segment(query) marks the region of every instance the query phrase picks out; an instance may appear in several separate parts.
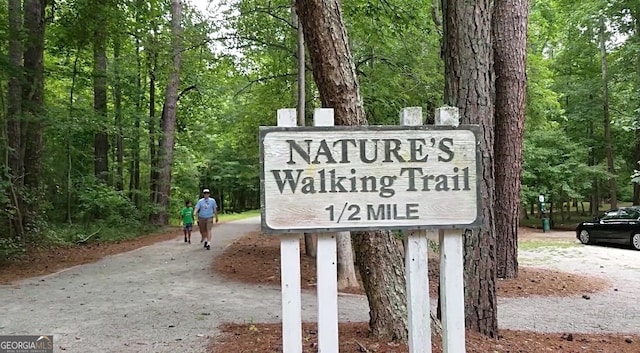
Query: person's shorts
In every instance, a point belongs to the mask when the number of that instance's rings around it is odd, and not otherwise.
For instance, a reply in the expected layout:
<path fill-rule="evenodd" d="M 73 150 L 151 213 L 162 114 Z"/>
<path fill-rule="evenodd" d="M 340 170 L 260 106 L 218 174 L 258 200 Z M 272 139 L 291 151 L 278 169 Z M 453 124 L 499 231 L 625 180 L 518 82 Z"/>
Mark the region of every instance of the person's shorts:
<path fill-rule="evenodd" d="M 184 230 L 188 230 L 189 231 L 193 229 L 193 224 L 191 223 L 186 223 L 188 224 L 184 224 L 183 227 Z"/>
<path fill-rule="evenodd" d="M 201 235 L 210 234 L 213 224 L 213 217 L 208 217 L 210 218 L 199 218 L 198 221 L 199 228 Z"/>

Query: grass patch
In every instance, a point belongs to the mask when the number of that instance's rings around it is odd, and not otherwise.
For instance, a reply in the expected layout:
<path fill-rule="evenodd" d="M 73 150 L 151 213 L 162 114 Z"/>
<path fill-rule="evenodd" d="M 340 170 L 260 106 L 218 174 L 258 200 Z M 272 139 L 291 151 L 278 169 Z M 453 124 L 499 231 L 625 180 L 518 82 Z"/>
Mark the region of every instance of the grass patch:
<path fill-rule="evenodd" d="M 564 215 L 565 219 L 561 220 L 561 213 L 559 209 L 559 204 L 554 207 L 554 211 L 552 215 L 553 220 L 552 224 L 553 228 L 564 229 L 571 229 L 576 227 L 580 222 L 593 220 L 594 216 L 589 214 L 589 202 L 582 202 L 580 207 L 577 210 L 573 205 L 570 211 L 565 209 Z M 525 205 L 528 217 L 520 220 L 520 225 L 540 229 L 542 228 L 542 221 L 539 217 L 538 208 L 536 204 L 534 214 L 530 214 L 530 205 Z M 611 209 L 611 205 L 607 203 L 600 204 L 598 214 L 601 214 L 610 209 Z M 617 207 L 622 207 L 631 206 L 632 202 L 618 202 Z M 550 205 L 547 203 L 547 210 L 549 210 Z M 584 206 L 584 212 L 582 206 Z"/>
<path fill-rule="evenodd" d="M 519 250 L 529 251 L 533 251 L 545 248 L 571 248 L 580 245 L 576 242 L 565 241 L 561 241 L 550 239 L 548 240 L 532 240 L 520 241 L 518 245 Z"/>
<path fill-rule="evenodd" d="M 233 221 L 259 216 L 261 212 L 260 210 L 249 210 L 251 211 L 247 211 L 239 213 L 219 214 L 219 222 Z"/>
<path fill-rule="evenodd" d="M 114 242 L 136 238 L 142 235 L 154 232 L 162 231 L 162 229 L 147 223 L 114 224 L 103 222 L 97 222 L 89 224 L 60 224 L 52 226 L 45 234 L 46 239 L 51 243 L 56 244 L 75 244 L 81 242 L 93 243 L 96 242 Z M 175 231 L 175 228 L 168 228 L 167 231 Z"/>

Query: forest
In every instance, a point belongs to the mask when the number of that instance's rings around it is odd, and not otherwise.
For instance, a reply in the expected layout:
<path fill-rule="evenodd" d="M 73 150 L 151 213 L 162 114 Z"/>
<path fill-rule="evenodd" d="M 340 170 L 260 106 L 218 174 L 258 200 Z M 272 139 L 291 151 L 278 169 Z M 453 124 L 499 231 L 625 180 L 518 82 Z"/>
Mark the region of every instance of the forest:
<path fill-rule="evenodd" d="M 30 241 L 75 242 L 97 232 L 103 237 L 133 236 L 176 221 L 178 212 L 185 200 L 196 201 L 202 188 L 210 188 L 225 214 L 260 208 L 258 126 L 276 125 L 276 109 L 296 107 L 299 92 L 297 26 L 291 14 L 291 2 L 254 0 L 181 2 L 158 0 L 10 0 L 0 8 L 0 106 L 2 157 L 0 179 L 0 253 L 4 258 L 20 254 Z M 639 204 L 640 161 L 640 4 L 627 0 L 602 1 L 532 0 L 529 9 L 526 55 L 526 103 L 520 200 L 523 217 L 532 217 L 540 194 L 544 195 L 563 220 L 572 211 L 587 215 L 598 214 L 605 204 L 615 208 L 617 202 Z M 368 123 L 372 125 L 396 125 L 401 108 L 420 106 L 427 114 L 427 123 L 433 123 L 433 111 L 444 104 L 443 15 L 438 1 L 414 0 L 354 0 L 341 3 Z M 303 91 L 306 123 L 310 125 L 314 109 L 323 105 L 307 58 Z"/>

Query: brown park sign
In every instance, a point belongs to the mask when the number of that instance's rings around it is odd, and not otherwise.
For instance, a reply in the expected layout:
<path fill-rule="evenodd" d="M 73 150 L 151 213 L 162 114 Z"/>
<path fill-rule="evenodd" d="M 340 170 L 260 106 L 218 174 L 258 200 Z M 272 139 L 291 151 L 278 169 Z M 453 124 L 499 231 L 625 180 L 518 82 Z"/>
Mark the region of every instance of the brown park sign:
<path fill-rule="evenodd" d="M 262 217 L 263 231 L 270 233 L 388 229 L 433 229 L 478 227 L 481 221 L 479 183 L 480 168 L 479 127 L 463 125 L 455 128 L 448 126 L 392 126 L 324 127 L 260 127 Z"/>

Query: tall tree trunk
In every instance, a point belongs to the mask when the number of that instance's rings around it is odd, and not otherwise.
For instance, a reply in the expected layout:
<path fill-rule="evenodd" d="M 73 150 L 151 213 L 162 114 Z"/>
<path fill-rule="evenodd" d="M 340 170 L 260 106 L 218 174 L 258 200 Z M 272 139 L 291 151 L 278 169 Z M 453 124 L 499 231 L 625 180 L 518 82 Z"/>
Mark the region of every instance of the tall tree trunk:
<path fill-rule="evenodd" d="M 122 191 L 124 188 L 124 161 L 123 138 L 123 128 L 122 95 L 120 65 L 120 56 L 121 44 L 117 33 L 114 39 L 114 110 L 115 126 L 117 131 L 115 140 L 116 154 L 116 172 L 115 183 L 116 189 Z"/>
<path fill-rule="evenodd" d="M 495 218 L 494 137 L 494 104 L 492 100 L 494 92 L 493 55 L 491 36 L 492 0 L 479 0 L 472 2 L 461 0 L 443 0 L 444 36 L 445 88 L 445 103 L 460 108 L 461 124 L 478 124 L 484 133 L 480 145 L 482 160 L 482 171 L 480 183 L 482 206 L 482 225 L 480 229 L 464 232 L 464 261 L 465 315 L 467 328 L 492 337 L 497 336 L 497 310 L 495 274 L 496 257 Z"/>
<path fill-rule="evenodd" d="M 495 161 L 496 165 L 509 167 L 495 169 L 496 200 L 495 207 L 497 278 L 515 278 L 518 274 L 518 230 L 521 204 L 520 199 L 522 164 L 522 151 L 525 110 L 526 88 L 526 59 L 529 0 L 495 0 L 492 30 L 494 39 L 495 101 Z"/>
<path fill-rule="evenodd" d="M 129 195 L 129 199 L 133 201 L 136 206 L 140 207 L 140 136 L 140 126 L 144 93 L 142 87 L 142 72 L 141 43 L 139 33 L 139 31 L 135 41 L 136 45 L 136 101 L 135 99 L 136 113 L 134 119 L 134 128 L 131 145 L 131 161 L 130 172 Z M 140 9 L 142 5 L 140 0 L 137 2 L 136 19 L 140 23 Z"/>
<path fill-rule="evenodd" d="M 11 170 L 12 179 L 13 183 L 22 183 L 23 165 L 22 167 L 23 158 L 20 154 L 21 148 L 21 129 L 20 129 L 22 110 L 22 92 L 23 50 L 21 41 L 22 25 L 22 0 L 9 0 L 9 62 L 11 66 L 10 77 L 8 87 L 7 126 L 7 132 L 9 152 L 8 166 Z"/>
<path fill-rule="evenodd" d="M 336 234 L 337 240 L 337 264 L 338 290 L 344 290 L 350 288 L 359 288 L 360 286 L 356 276 L 354 258 L 351 236 L 349 232 L 339 232 Z"/>
<path fill-rule="evenodd" d="M 602 82 L 603 106 L 604 128 L 604 136 L 605 150 L 607 161 L 608 171 L 611 175 L 609 177 L 609 188 L 610 204 L 611 208 L 617 208 L 617 193 L 616 178 L 614 162 L 614 157 L 611 134 L 611 129 L 609 105 L 608 86 L 608 68 L 606 42 L 606 29 L 604 17 L 600 17 L 599 39 L 601 58 Z"/>
<path fill-rule="evenodd" d="M 296 27 L 297 41 L 297 92 L 296 96 L 297 102 L 297 126 L 305 126 L 305 104 L 306 86 L 305 81 L 306 69 L 305 54 L 304 33 L 300 19 L 297 14 L 295 8 L 295 0 L 294 0 L 292 11 L 294 23 Z M 315 258 L 317 254 L 316 239 L 317 239 L 315 234 L 306 232 L 308 233 L 304 233 L 304 240 L 305 254 Z"/>
<path fill-rule="evenodd" d="M 589 211 L 591 215 L 595 216 L 599 216 L 599 179 L 596 175 L 592 181 L 592 187 L 591 194 L 589 198 L 590 202 Z M 598 162 L 596 158 L 595 150 L 597 150 L 593 144 L 589 148 L 589 161 L 588 159 L 589 166 L 596 166 Z M 589 121 L 587 128 L 587 140 L 593 141 L 594 136 L 594 127 L 593 121 Z"/>
<path fill-rule="evenodd" d="M 23 176 L 23 157 L 21 154 L 23 141 L 21 137 L 22 107 L 23 49 L 21 40 L 22 26 L 22 0 L 9 0 L 9 7 L 8 19 L 9 29 L 9 61 L 11 74 L 9 79 L 7 99 L 8 103 L 7 108 L 7 138 L 8 156 L 7 164 L 10 169 L 11 181 L 11 185 L 7 193 L 10 197 L 12 206 L 16 211 L 11 218 L 11 235 L 22 237 L 24 232 L 22 216 L 23 212 L 22 194 Z"/>
<path fill-rule="evenodd" d="M 637 6 L 631 11 L 634 24 L 634 37 L 635 45 L 640 45 L 640 6 Z M 634 169 L 640 170 L 640 148 L 640 127 L 635 130 L 635 131 Z M 635 51 L 637 52 L 635 60 L 635 79 L 634 84 L 635 92 L 640 92 L 640 51 Z M 633 205 L 640 205 L 640 184 L 634 182 L 633 187 Z M 640 97 L 636 96 L 636 109 L 640 109 Z M 640 119 L 636 118 L 636 123 L 640 123 Z"/>
<path fill-rule="evenodd" d="M 353 58 L 348 45 L 347 35 L 338 0 L 296 0 L 296 7 L 303 26 L 304 34 L 312 65 L 314 78 L 320 94 L 322 106 L 333 108 L 337 125 L 367 125 Z M 407 341 L 407 313 L 405 283 L 404 277 L 405 271 L 399 244 L 391 232 L 360 232 L 352 234 L 356 257 L 356 263 L 359 269 L 368 298 L 370 311 L 370 325 L 373 335 L 399 341 Z"/>
<path fill-rule="evenodd" d="M 94 136 L 94 171 L 97 178 L 108 183 L 109 175 L 108 160 L 109 144 L 107 130 L 108 123 L 107 118 L 107 67 L 106 44 L 106 15 L 104 12 L 105 8 L 102 4 L 102 0 L 95 0 L 94 7 L 96 19 L 93 40 L 93 65 L 94 113 L 97 120 L 97 131 Z"/>
<path fill-rule="evenodd" d="M 175 130 L 178 96 L 178 90 L 180 82 L 180 74 L 182 58 L 182 28 L 181 24 L 182 12 L 182 0 L 172 0 L 171 15 L 173 64 L 167 85 L 161 121 L 161 137 L 159 145 L 159 150 L 158 169 L 159 173 L 158 186 L 158 201 L 159 211 L 155 219 L 155 223 L 161 225 L 167 225 L 169 218 L 168 213 L 170 194 L 175 135 Z"/>
<path fill-rule="evenodd" d="M 634 168 L 637 170 L 640 170 L 640 156 L 640 129 L 635 129 L 635 139 L 634 160 L 635 164 Z M 640 183 L 633 183 L 633 205 L 636 206 L 640 205 Z M 640 75 L 640 72 L 637 73 Z M 638 89 L 640 89 L 640 85 L 639 87 Z"/>
<path fill-rule="evenodd" d="M 67 131 L 67 147 L 66 145 L 67 161 L 67 213 L 66 217 L 69 224 L 72 224 L 73 220 L 73 213 L 72 192 L 73 188 L 72 177 L 73 166 L 72 161 L 72 124 L 74 116 L 74 97 L 78 71 L 78 64 L 81 50 L 77 47 L 73 67 L 71 86 L 69 94 L 69 111 Z"/>
<path fill-rule="evenodd" d="M 39 189 L 41 185 L 42 153 L 43 147 L 44 90 L 44 44 L 45 24 L 44 17 L 46 0 L 24 0 L 24 30 L 26 34 L 25 48 L 23 61 L 25 76 L 22 100 L 22 112 L 27 121 L 22 124 L 21 156 L 24 156 L 24 183 L 28 188 Z M 32 205 L 31 210 L 36 212 L 37 205 Z"/>
<path fill-rule="evenodd" d="M 157 203 L 158 167 L 158 155 L 156 147 L 158 142 L 157 135 L 157 127 L 158 123 L 156 117 L 155 101 L 156 91 L 156 81 L 155 72 L 157 65 L 158 54 L 154 52 L 150 52 L 155 49 L 151 48 L 148 57 L 149 83 L 149 117 L 148 121 L 149 141 L 150 165 L 150 203 Z"/>

